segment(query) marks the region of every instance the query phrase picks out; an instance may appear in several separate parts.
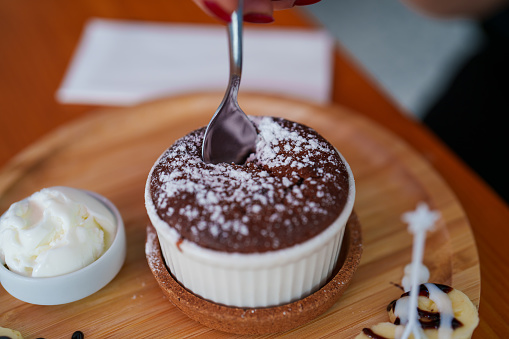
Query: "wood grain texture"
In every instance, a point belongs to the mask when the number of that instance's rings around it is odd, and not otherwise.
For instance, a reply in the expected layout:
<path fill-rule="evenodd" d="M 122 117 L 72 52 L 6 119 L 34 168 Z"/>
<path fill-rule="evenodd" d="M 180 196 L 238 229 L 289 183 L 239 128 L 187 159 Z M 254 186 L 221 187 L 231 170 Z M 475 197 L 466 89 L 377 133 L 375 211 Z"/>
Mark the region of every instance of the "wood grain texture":
<path fill-rule="evenodd" d="M 223 94 L 202 94 L 171 98 L 134 108 L 102 111 L 60 128 L 17 156 L 0 174 L 0 211 L 4 210 L 12 203 L 44 187 L 64 185 L 92 190 L 104 195 L 118 206 L 126 225 L 128 252 L 126 262 L 119 275 L 106 287 L 92 296 L 71 304 L 51 307 L 25 304 L 0 291 L 0 325 L 16 328 L 29 338 L 41 336 L 49 338 L 70 336 L 74 330 L 81 330 L 89 337 L 179 337 L 193 335 L 221 338 L 231 335 L 209 329 L 189 319 L 164 298 L 147 265 L 144 252 L 145 230 L 148 219 L 144 210 L 143 193 L 146 177 L 157 157 L 179 137 L 206 124 L 220 101 Z M 359 115 L 339 106 L 322 107 L 288 99 L 252 94 L 242 94 L 239 103 L 248 114 L 281 116 L 306 124 L 314 128 L 338 148 L 350 164 L 356 178 L 357 196 L 355 207 L 362 225 L 364 250 L 360 266 L 347 291 L 331 309 L 310 323 L 287 333 L 301 337 L 327 335 L 345 338 L 355 336 L 362 328 L 388 319 L 385 310 L 388 303 L 399 296 L 401 291 L 390 283 L 401 282 L 404 266 L 410 262 L 412 240 L 400 218 L 401 214 L 415 208 L 418 202 L 424 201 L 443 215 L 434 230 L 427 237 L 425 263 L 430 269 L 432 282 L 449 284 L 465 292 L 477 306 L 480 295 L 479 263 L 475 243 L 465 212 L 443 179 L 413 148 L 391 133 Z"/>

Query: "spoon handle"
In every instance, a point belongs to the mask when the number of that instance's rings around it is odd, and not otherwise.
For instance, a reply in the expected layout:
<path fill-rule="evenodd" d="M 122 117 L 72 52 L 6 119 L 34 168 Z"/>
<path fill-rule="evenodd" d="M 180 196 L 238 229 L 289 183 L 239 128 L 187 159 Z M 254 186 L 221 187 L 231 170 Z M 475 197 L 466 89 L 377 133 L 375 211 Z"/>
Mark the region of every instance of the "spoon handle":
<path fill-rule="evenodd" d="M 242 41 L 243 19 L 243 0 L 238 0 L 238 7 L 232 14 L 230 23 L 228 25 L 229 48 L 230 58 L 230 81 L 233 81 L 234 78 L 237 79 L 233 85 L 237 88 L 239 86 L 242 69 Z"/>

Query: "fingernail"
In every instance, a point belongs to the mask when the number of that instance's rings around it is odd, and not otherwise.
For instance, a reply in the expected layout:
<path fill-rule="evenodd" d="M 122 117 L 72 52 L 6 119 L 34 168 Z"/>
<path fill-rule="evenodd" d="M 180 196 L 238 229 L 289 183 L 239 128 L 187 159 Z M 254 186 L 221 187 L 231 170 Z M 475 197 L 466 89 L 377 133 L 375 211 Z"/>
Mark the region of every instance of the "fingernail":
<path fill-rule="evenodd" d="M 243 20 L 247 22 L 254 23 L 270 23 L 274 21 L 273 17 L 269 15 L 258 13 L 248 13 L 243 16 Z"/>
<path fill-rule="evenodd" d="M 319 2 L 322 0 L 296 0 L 294 4 L 294 5 L 299 6 L 304 6 L 314 4 Z"/>
<path fill-rule="evenodd" d="M 226 22 L 230 22 L 231 18 L 229 14 L 216 3 L 212 1 L 203 1 L 204 4 L 208 9 L 211 13 L 221 20 Z"/>

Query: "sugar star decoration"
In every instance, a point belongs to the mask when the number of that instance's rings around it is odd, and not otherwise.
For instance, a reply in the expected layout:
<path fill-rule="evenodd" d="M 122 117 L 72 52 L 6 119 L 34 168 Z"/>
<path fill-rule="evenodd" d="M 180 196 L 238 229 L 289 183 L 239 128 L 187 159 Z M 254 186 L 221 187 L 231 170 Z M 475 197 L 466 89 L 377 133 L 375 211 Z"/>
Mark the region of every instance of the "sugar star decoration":
<path fill-rule="evenodd" d="M 407 212 L 402 215 L 402 220 L 408 224 L 408 228 L 411 233 L 415 234 L 418 232 L 425 232 L 433 227 L 436 221 L 440 218 L 440 213 L 433 211 L 431 211 L 426 203 L 422 202 L 418 204 L 416 211 Z"/>
<path fill-rule="evenodd" d="M 440 217 L 439 212 L 431 211 L 426 203 L 420 202 L 415 211 L 404 213 L 401 219 L 408 224 L 408 231 L 414 235 L 413 240 L 412 264 L 410 299 L 408 305 L 408 322 L 405 326 L 403 333 L 399 338 L 406 339 L 413 333 L 415 339 L 419 339 L 425 337 L 419 322 L 417 313 L 418 301 L 419 269 L 422 265 L 422 261 L 424 250 L 426 232 L 431 229 Z"/>

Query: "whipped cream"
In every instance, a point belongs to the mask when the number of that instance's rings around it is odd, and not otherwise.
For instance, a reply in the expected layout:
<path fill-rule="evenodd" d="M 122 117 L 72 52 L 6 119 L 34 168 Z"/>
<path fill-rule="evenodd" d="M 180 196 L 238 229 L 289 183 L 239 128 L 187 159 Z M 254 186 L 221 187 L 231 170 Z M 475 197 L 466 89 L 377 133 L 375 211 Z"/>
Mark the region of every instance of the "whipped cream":
<path fill-rule="evenodd" d="M 99 258 L 109 247 L 113 240 L 116 229 L 115 217 L 103 203 L 84 191 L 67 187 L 51 187 L 42 190 L 25 199 L 15 203 L 0 217 L 0 263 L 8 267 L 12 271 L 25 276 L 36 277 L 48 277 L 61 275 L 78 270 L 90 264 Z"/>

